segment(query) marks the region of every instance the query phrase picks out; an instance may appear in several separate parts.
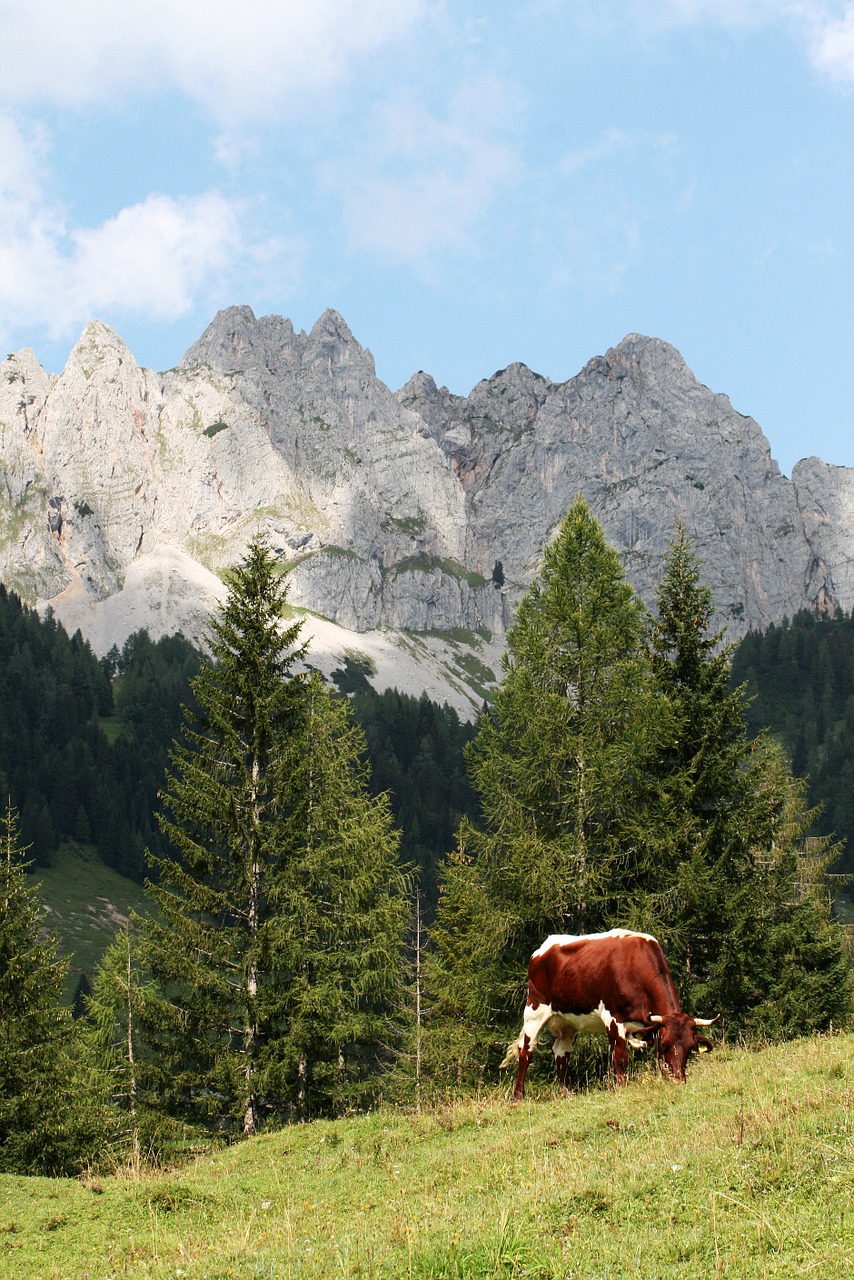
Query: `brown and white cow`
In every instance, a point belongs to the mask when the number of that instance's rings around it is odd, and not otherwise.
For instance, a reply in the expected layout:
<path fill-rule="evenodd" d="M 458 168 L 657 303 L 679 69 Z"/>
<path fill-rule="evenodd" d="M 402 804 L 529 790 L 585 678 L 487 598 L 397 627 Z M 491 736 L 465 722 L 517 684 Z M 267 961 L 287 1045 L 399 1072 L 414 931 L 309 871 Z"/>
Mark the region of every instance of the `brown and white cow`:
<path fill-rule="evenodd" d="M 658 941 L 650 935 L 617 929 L 591 935 L 552 935 L 532 954 L 528 971 L 528 996 L 521 1035 L 510 1047 L 502 1067 L 517 1059 L 519 1064 L 513 1102 L 523 1099 L 525 1074 L 540 1032 L 546 1027 L 555 1037 L 553 1048 L 560 1083 L 569 1091 L 568 1057 L 576 1036 L 586 1032 L 607 1033 L 611 1045 L 617 1085 L 624 1083 L 628 1061 L 627 1042 L 638 1049 L 653 1042 L 664 1073 L 671 1079 L 684 1084 L 687 1059 L 692 1053 L 712 1050 L 712 1042 L 697 1033 L 697 1026 L 708 1026 L 716 1019 L 696 1019 L 681 1011 L 672 976 Z"/>

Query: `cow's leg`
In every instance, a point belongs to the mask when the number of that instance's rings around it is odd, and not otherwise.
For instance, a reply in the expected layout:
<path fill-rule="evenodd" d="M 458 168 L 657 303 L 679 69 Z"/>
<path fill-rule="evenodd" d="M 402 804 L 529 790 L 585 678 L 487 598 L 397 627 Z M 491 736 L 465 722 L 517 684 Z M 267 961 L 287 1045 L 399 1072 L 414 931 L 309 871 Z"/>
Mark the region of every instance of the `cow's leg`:
<path fill-rule="evenodd" d="M 575 1039 L 575 1033 L 567 1030 L 560 1033 L 553 1046 L 553 1052 L 555 1059 L 558 1079 L 564 1096 L 571 1096 L 572 1092 L 569 1068 L 569 1055 Z"/>
<path fill-rule="evenodd" d="M 616 1022 L 612 1020 L 608 1027 L 608 1035 L 612 1051 L 615 1073 L 615 1082 L 617 1086 L 623 1085 L 626 1081 L 628 1062 L 628 1052 L 624 1035 L 622 1035 Z"/>
<path fill-rule="evenodd" d="M 539 1034 L 552 1015 L 551 1005 L 545 1004 L 533 1005 L 528 1003 L 525 1009 L 522 1031 L 518 1042 L 519 1054 L 519 1066 L 512 1099 L 515 1104 L 524 1098 L 524 1082 L 527 1069 Z"/>
<path fill-rule="evenodd" d="M 532 1054 L 532 1049 L 528 1037 L 523 1032 L 519 1050 L 519 1064 L 516 1081 L 511 1101 L 516 1104 L 524 1099 L 524 1080 Z"/>

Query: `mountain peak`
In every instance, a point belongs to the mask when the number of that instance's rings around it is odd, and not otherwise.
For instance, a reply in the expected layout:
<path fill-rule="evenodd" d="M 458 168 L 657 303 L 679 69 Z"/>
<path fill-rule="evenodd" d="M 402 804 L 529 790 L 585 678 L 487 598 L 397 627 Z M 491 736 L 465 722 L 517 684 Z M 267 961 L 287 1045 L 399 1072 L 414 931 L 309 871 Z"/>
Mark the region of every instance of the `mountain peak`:
<path fill-rule="evenodd" d="M 309 333 L 305 356 L 309 360 L 319 358 L 324 359 L 330 369 L 336 366 L 366 364 L 371 375 L 375 377 L 375 367 L 372 353 L 360 344 L 339 312 L 328 307 L 320 316 Z"/>
<path fill-rule="evenodd" d="M 735 413 L 725 396 L 702 387 L 676 349 L 659 339 L 632 332 L 565 382 L 555 383 L 515 361 L 475 386 L 468 396 L 455 396 L 422 371 L 395 395 L 376 378 L 371 357 L 335 309 L 324 310 L 307 334 L 282 317 L 235 305 L 219 312 L 179 366 L 161 377 L 140 370 L 120 338 L 101 321 L 88 325 L 69 360 L 68 373 L 54 382 L 16 357 L 5 364 L 0 386 L 0 453 L 13 460 L 4 476 L 17 522 L 15 536 L 0 541 L 0 580 L 31 583 L 30 599 L 59 601 L 69 583 L 79 578 L 90 609 L 122 593 L 130 567 L 168 544 L 217 572 L 240 558 L 249 529 L 265 530 L 289 571 L 290 604 L 357 632 L 489 633 L 497 652 L 521 594 L 539 569 L 544 549 L 577 492 L 585 494 L 609 541 L 625 559 L 627 577 L 647 602 L 652 601 L 677 516 L 683 518 L 715 592 L 719 621 L 738 633 L 832 598 L 847 610 L 854 601 L 853 471 L 805 463 L 791 483 L 780 476 L 758 424 Z M 153 613 L 144 619 L 133 610 L 133 626 L 156 625 L 159 583 L 171 590 L 160 570 L 149 582 Z M 497 560 L 502 563 L 506 587 L 497 593 L 491 577 Z"/>
<path fill-rule="evenodd" d="M 334 336 L 347 343 L 356 342 L 351 330 L 342 316 L 338 311 L 332 308 L 327 308 L 316 321 L 310 332 L 309 337 L 313 339 L 324 336 Z"/>
<path fill-rule="evenodd" d="M 220 310 L 198 340 L 188 349 L 178 367 L 185 372 L 201 366 L 208 366 L 222 371 L 245 367 L 253 363 L 251 355 L 258 339 L 258 322 L 253 311 L 249 306 L 241 305 Z"/>
<path fill-rule="evenodd" d="M 70 352 L 66 367 L 66 372 L 81 370 L 88 380 L 96 370 L 107 364 L 126 365 L 133 370 L 138 368 L 137 362 L 122 338 L 110 326 L 99 320 L 93 320 L 87 324 L 77 342 Z"/>

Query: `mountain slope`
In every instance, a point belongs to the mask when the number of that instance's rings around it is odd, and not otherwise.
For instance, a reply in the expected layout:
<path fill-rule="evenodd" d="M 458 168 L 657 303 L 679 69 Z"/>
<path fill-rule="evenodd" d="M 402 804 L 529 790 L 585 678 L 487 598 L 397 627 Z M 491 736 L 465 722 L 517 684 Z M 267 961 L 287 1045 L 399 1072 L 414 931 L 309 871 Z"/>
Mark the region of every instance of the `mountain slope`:
<path fill-rule="evenodd" d="M 6 1210 L 0 1255 L 7 1280 L 31 1280 L 33 1275 L 231 1275 L 237 1280 L 280 1274 L 322 1280 L 334 1274 L 388 1278 L 468 1277 L 472 1280 L 560 1277 L 717 1275 L 749 1280 L 834 1274 L 852 1252 L 850 1135 L 854 1037 L 840 1034 L 750 1050 L 725 1046 L 695 1062 L 685 1088 L 668 1085 L 645 1063 L 626 1089 L 586 1089 L 570 1100 L 558 1098 L 551 1072 L 537 1099 L 517 1108 L 505 1104 L 506 1081 L 490 1081 L 477 1100 L 396 1113 L 386 1109 L 337 1121 L 298 1125 L 222 1148 L 195 1150 L 193 1160 L 137 1175 L 48 1179 L 3 1177 Z"/>
<path fill-rule="evenodd" d="M 808 606 L 854 605 L 854 473 L 810 459 L 784 478 L 758 425 L 697 381 L 676 350 L 658 340 L 633 334 L 560 385 L 515 364 L 479 383 L 466 398 L 452 395 L 420 372 L 395 394 L 376 377 L 373 359 L 335 312 L 326 311 L 307 335 L 287 320 L 236 306 L 220 313 L 176 369 L 160 374 L 140 368 L 120 338 L 100 322 L 89 324 L 60 376 L 45 374 L 29 349 L 5 359 L 0 377 L 0 579 L 84 634 L 101 653 L 143 624 L 156 636 L 179 629 L 196 637 L 221 590 L 221 574 L 239 557 L 252 533 L 263 528 L 290 573 L 290 602 L 312 615 L 314 661 L 329 670 L 353 647 L 377 665 L 377 684 L 429 690 L 471 715 L 496 669 L 514 606 L 538 569 L 543 549 L 576 493 L 583 492 L 638 589 L 649 601 L 677 518 L 689 527 L 732 638 Z"/>

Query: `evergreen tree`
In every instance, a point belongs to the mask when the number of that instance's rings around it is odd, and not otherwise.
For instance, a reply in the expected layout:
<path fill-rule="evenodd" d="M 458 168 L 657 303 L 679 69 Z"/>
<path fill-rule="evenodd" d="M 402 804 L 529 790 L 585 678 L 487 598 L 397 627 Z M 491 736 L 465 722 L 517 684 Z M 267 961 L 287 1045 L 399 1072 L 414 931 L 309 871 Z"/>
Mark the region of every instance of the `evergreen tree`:
<path fill-rule="evenodd" d="M 845 844 L 838 866 L 842 872 L 854 872 L 854 807 L 852 803 L 854 724 L 854 618 L 839 612 L 832 617 L 804 610 L 779 626 L 771 626 L 763 633 L 753 632 L 744 637 L 733 654 L 732 684 L 745 684 L 751 698 L 746 710 L 748 729 L 752 737 L 766 730 L 780 740 L 789 756 L 794 774 L 807 780 L 807 802 L 817 809 L 816 832 L 827 835 L 834 833 Z"/>
<path fill-rule="evenodd" d="M 657 766 L 665 826 L 655 867 L 637 912 L 638 921 L 655 933 L 664 946 L 688 1011 L 712 1009 L 727 1016 L 729 1024 L 773 1034 L 811 1030 L 844 1016 L 849 1000 L 841 933 L 832 921 L 823 875 L 838 853 L 828 838 L 812 841 L 807 862 L 804 839 L 816 815 L 806 807 L 803 785 L 792 777 L 781 750 L 763 735 L 753 741 L 748 738 L 743 691 L 729 688 L 728 657 L 722 633 L 712 631 L 713 600 L 710 588 L 701 581 L 699 562 L 681 526 L 669 555 L 658 598 L 658 616 L 652 631 L 652 659 L 657 685 L 673 714 L 673 730 Z"/>
<path fill-rule="evenodd" d="M 139 1168 L 143 1144 L 154 1145 L 152 1127 L 145 1120 L 155 1114 L 151 1100 L 142 1096 L 140 1077 L 140 1045 L 139 1024 L 142 1005 L 145 998 L 145 980 L 141 973 L 130 926 L 126 924 L 117 934 L 102 957 L 95 974 L 92 989 L 85 998 L 87 1033 L 93 1064 L 98 1076 L 94 1083 L 112 1108 L 114 1124 L 113 1147 L 124 1147 L 134 1168 Z"/>
<path fill-rule="evenodd" d="M 514 918 L 512 911 L 496 893 L 492 871 L 485 859 L 478 861 L 466 851 L 464 840 L 473 830 L 464 822 L 459 833 L 457 848 L 449 855 L 444 867 L 436 920 L 429 934 L 432 947 L 424 959 L 424 978 L 427 995 L 427 1012 L 424 1042 L 426 1075 L 432 1084 L 457 1088 L 481 1082 L 497 1060 L 492 1052 L 499 1043 L 506 1046 L 505 1024 L 512 1016 L 510 1011 L 516 992 L 507 993 L 508 985 L 518 986 L 520 973 L 508 974 L 502 963 L 502 951 L 513 934 Z"/>
<path fill-rule="evenodd" d="M 85 1161 L 93 1159 L 102 1136 L 85 1090 L 85 1074 L 77 1071 L 74 1054 L 76 1032 L 69 1010 L 61 1005 L 66 966 L 57 958 L 55 938 L 42 936 L 38 896 L 25 877 L 25 851 L 21 844 L 16 815 L 8 802 L 0 824 L 0 1172 L 56 1174 L 76 1173 Z"/>
<path fill-rule="evenodd" d="M 586 932 L 625 923 L 627 904 L 653 859 L 656 795 L 650 784 L 650 763 L 666 725 L 666 704 L 655 696 L 645 646 L 645 611 L 624 578 L 619 561 L 583 500 L 577 499 L 545 554 L 543 571 L 522 602 L 509 636 L 502 683 L 496 694 L 493 713 L 484 715 L 468 757 L 484 815 L 484 825 L 462 824 L 459 852 L 447 864 L 437 920 L 430 980 L 436 1015 L 445 1030 L 451 1022 L 473 1062 L 483 1064 L 485 1047 L 519 1015 L 529 954 L 550 933 Z"/>
<path fill-rule="evenodd" d="M 474 736 L 475 726 L 460 720 L 456 712 L 446 704 L 440 707 L 424 695 L 417 699 L 393 689 L 377 694 L 363 677 L 355 689 L 356 664 L 348 656 L 344 671 L 331 673 L 341 692 L 355 692 L 350 704 L 355 718 L 364 731 L 371 769 L 370 784 L 373 794 L 389 793 L 396 824 L 401 828 L 401 848 L 404 861 L 416 868 L 425 924 L 433 922 L 438 894 L 438 869 L 452 843 L 463 816 L 475 817 L 478 809 L 477 800 L 466 771 L 464 749 Z"/>
<path fill-rule="evenodd" d="M 723 644 L 723 631 L 712 632 L 713 605 L 711 588 L 701 581 L 699 563 L 680 524 L 668 557 L 658 595 L 657 614 L 651 625 L 651 656 L 656 685 L 671 709 L 673 724 L 656 766 L 667 822 L 654 875 L 633 921 L 660 937 L 676 970 L 684 967 L 686 974 L 703 972 L 708 966 L 707 955 L 718 945 L 720 894 L 737 871 L 731 860 L 738 855 L 730 842 L 733 815 L 745 800 L 745 765 L 750 753 L 746 737 L 742 691 L 729 689 L 729 651 Z M 718 866 L 716 893 L 709 868 Z"/>
<path fill-rule="evenodd" d="M 204 667 L 192 685 L 199 711 L 189 713 L 164 796 L 163 829 L 173 844 L 175 857 L 150 857 L 159 881 L 150 887 L 157 910 L 144 924 L 144 957 L 164 997 L 146 1006 L 147 1033 L 154 1049 L 149 1068 L 161 1095 L 176 1113 L 255 1133 L 266 1116 L 350 1106 L 356 1082 L 375 1064 L 378 1032 L 383 1022 L 402 924 L 395 847 L 386 801 L 370 801 L 358 759 L 361 742 L 348 726 L 346 704 L 331 701 L 316 682 L 292 671 L 304 648 L 298 644 L 299 625 L 281 626 L 286 592 L 270 551 L 256 538 L 232 579 L 222 614 L 213 624 L 210 647 L 214 665 Z"/>
<path fill-rule="evenodd" d="M 260 1074 L 263 1045 L 275 1032 L 268 1009 L 270 880 L 279 867 L 280 793 L 275 763 L 297 721 L 300 680 L 291 670 L 303 650 L 298 644 L 300 625 L 281 626 L 287 589 L 264 542 L 256 538 L 233 575 L 221 615 L 214 620 L 209 642 L 213 665 L 204 665 L 192 685 L 199 711 L 188 713 L 163 798 L 161 825 L 177 856 L 149 857 L 159 883 L 148 882 L 156 910 L 143 924 L 144 957 L 165 997 L 156 1008 L 158 1024 L 149 1030 L 158 1045 L 162 1096 L 176 1108 L 204 1119 L 218 1116 L 224 1100 L 245 1133 L 254 1133 L 260 1125 L 266 1084 Z"/>
<path fill-rule="evenodd" d="M 401 959 L 408 915 L 405 878 L 398 866 L 399 833 L 395 830 L 387 796 L 371 796 L 364 756 L 364 735 L 352 721 L 347 702 L 325 689 L 319 676 L 311 675 L 301 704 L 299 721 L 277 766 L 290 799 L 281 826 L 282 871 L 272 892 L 276 914 L 271 932 L 278 958 L 275 993 L 281 1005 L 279 1019 L 289 1032 L 269 1046 L 268 1055 L 281 1073 L 280 1088 L 300 1117 L 342 1111 L 361 1105 L 381 1087 L 380 1073 L 391 1067 L 400 1001 Z"/>

